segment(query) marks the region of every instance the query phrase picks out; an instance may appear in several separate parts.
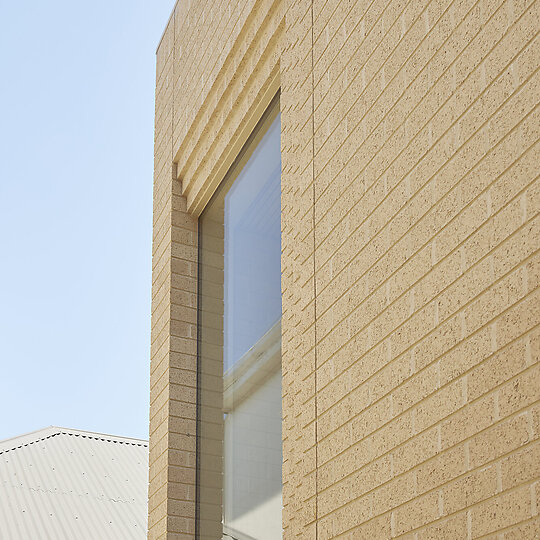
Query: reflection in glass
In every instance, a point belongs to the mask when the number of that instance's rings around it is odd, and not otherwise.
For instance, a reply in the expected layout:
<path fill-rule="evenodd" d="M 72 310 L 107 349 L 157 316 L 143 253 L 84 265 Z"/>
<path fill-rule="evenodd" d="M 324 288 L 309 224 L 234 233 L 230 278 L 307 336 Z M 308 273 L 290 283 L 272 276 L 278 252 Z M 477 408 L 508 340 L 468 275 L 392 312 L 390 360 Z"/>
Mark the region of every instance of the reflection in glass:
<path fill-rule="evenodd" d="M 280 326 L 281 306 L 280 271 L 281 240 L 280 225 L 280 122 L 277 98 L 263 118 L 224 181 L 200 218 L 199 243 L 198 478 L 198 537 L 213 540 L 224 538 L 268 540 L 281 538 L 281 462 L 281 359 Z"/>

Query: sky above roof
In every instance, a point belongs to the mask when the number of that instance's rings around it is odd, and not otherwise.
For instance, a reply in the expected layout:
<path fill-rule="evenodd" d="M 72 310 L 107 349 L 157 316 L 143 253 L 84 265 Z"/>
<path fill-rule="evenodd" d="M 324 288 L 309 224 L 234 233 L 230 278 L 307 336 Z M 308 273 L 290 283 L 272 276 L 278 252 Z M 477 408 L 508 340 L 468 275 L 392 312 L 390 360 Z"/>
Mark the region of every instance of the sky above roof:
<path fill-rule="evenodd" d="M 45 2 L 0 0 L 0 440 L 52 424 L 141 438 L 148 436 L 153 138 L 155 51 L 175 1 L 171 0 L 128 0 L 81 2 L 54 0 Z"/>

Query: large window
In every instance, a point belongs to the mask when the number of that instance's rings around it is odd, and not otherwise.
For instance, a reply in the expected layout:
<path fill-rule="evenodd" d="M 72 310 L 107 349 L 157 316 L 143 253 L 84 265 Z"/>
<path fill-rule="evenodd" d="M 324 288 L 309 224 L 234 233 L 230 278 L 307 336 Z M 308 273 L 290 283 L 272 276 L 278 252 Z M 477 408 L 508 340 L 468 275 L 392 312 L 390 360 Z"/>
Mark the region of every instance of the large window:
<path fill-rule="evenodd" d="M 280 257 L 281 253 L 280 198 L 281 163 L 280 156 L 280 119 L 277 97 L 261 120 L 231 169 L 201 216 L 199 224 L 199 306 L 197 524 L 198 538 L 205 539 L 272 540 L 281 538 L 282 477 L 281 418 L 281 367 L 280 320 L 281 314 Z"/>

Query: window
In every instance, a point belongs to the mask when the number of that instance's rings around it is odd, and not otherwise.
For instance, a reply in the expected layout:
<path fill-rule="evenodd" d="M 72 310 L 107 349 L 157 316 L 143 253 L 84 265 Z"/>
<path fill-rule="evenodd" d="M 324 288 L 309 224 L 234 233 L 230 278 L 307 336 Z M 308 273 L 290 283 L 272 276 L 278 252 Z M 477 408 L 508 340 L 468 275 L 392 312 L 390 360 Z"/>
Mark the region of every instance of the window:
<path fill-rule="evenodd" d="M 277 97 L 261 120 L 233 166 L 201 216 L 199 224 L 199 314 L 197 472 L 197 532 L 200 539 L 274 540 L 281 537 L 282 478 L 281 417 L 281 274 L 280 269 L 281 247 L 280 202 L 281 169 L 280 150 L 280 119 Z"/>

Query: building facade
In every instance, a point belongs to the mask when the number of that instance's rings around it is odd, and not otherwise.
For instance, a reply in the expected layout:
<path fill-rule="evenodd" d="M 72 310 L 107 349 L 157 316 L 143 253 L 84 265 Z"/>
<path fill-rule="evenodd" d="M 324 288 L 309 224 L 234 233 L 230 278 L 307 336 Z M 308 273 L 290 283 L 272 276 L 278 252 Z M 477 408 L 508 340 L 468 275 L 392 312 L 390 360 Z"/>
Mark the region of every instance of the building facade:
<path fill-rule="evenodd" d="M 539 500 L 540 429 L 539 158 L 539 3 L 528 0 L 197 0 L 178 0 L 157 50 L 152 310 L 149 506 L 149 538 L 404 538 L 536 538 L 540 535 Z M 280 150 L 281 291 L 265 294 L 260 287 L 270 282 L 275 259 L 265 264 L 265 244 L 233 236 L 234 194 L 249 173 L 272 132 L 269 122 L 278 122 Z M 255 503 L 249 522 L 228 511 L 231 501 L 244 500 L 231 452 L 235 445 L 245 448 L 254 425 L 274 426 L 274 406 L 258 407 L 272 419 L 244 428 L 233 417 L 270 383 L 269 404 L 281 387 L 281 490 L 278 504 Z M 226 361 L 236 346 L 228 337 L 236 295 L 251 286 L 266 309 L 280 292 L 281 322 L 252 320 L 254 311 L 242 315 L 252 326 L 235 359 L 236 372 Z M 232 245 L 243 245 L 260 267 L 234 286 Z M 250 224 L 271 222 L 249 194 Z M 283 532 L 250 532 L 268 519 Z M 265 354 L 280 341 L 280 355 Z M 207 416 L 215 419 L 210 436 Z M 214 403 L 206 394 L 220 395 Z"/>

